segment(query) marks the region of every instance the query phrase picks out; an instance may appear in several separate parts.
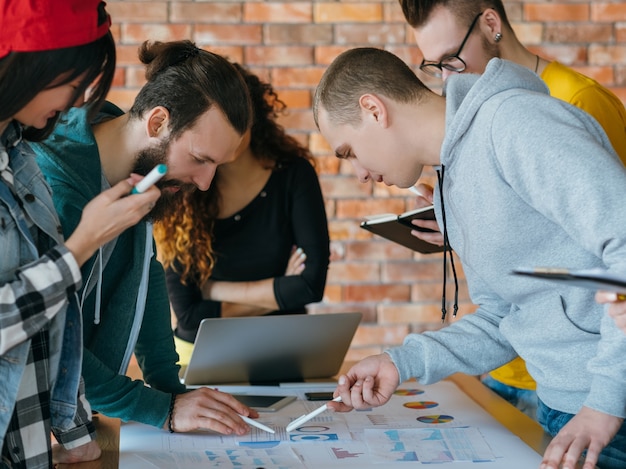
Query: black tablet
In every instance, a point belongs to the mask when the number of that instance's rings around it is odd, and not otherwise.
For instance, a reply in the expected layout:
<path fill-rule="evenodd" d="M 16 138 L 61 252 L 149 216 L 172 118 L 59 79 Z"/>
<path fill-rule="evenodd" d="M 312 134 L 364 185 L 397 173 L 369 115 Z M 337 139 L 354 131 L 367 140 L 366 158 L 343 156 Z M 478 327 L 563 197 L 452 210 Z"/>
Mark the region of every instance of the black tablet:
<path fill-rule="evenodd" d="M 255 395 L 241 394 L 243 395 L 232 394 L 236 399 L 249 407 L 261 412 L 274 412 L 282 408 L 288 404 L 296 400 L 296 396 L 277 396 Z"/>

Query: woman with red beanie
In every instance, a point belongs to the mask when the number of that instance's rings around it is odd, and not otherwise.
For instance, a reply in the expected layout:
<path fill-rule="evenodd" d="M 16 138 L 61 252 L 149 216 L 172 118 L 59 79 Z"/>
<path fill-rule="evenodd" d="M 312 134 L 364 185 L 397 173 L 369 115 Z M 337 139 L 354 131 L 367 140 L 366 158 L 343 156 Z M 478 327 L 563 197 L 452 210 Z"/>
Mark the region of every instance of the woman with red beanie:
<path fill-rule="evenodd" d="M 115 68 L 115 45 L 109 29 L 110 19 L 100 0 L 0 0 L 0 377 L 0 439 L 2 468 L 50 468 L 54 462 L 74 462 L 97 459 L 100 455 L 91 418 L 91 410 L 84 396 L 81 376 L 82 324 L 75 293 L 82 283 L 80 267 L 97 249 L 146 215 L 160 195 L 159 189 L 152 188 L 141 194 L 126 197 L 140 177 L 133 175 L 97 197 L 84 208 L 80 224 L 65 241 L 48 188 L 26 141 L 40 141 L 50 133 L 61 114 L 72 106 L 87 105 L 96 112 L 108 93 Z M 60 444 L 52 448 L 51 432 Z"/>

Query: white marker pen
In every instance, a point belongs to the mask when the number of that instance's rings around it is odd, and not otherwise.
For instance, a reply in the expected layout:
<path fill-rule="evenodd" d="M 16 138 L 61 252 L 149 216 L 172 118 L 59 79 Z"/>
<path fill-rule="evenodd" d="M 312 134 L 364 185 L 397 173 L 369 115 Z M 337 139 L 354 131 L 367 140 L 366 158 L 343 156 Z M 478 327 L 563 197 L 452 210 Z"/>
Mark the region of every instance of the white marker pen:
<path fill-rule="evenodd" d="M 422 193 L 414 186 L 410 186 L 410 187 L 406 188 L 413 193 L 418 196 L 423 197 Z"/>
<path fill-rule="evenodd" d="M 164 164 L 159 164 L 152 169 L 146 176 L 133 187 L 131 194 L 137 194 L 145 192 L 147 190 L 165 175 L 167 171 L 167 166 Z"/>

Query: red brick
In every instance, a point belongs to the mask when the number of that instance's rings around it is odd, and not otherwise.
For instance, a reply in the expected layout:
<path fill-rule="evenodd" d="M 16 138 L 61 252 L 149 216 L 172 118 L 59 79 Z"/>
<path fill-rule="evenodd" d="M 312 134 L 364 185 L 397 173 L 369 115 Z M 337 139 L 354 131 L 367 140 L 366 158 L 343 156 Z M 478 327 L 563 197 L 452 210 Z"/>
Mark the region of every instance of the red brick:
<path fill-rule="evenodd" d="M 116 47 L 116 63 L 118 67 L 132 65 L 134 65 L 142 67 L 143 65 L 139 60 L 138 55 L 139 45 L 127 45 L 127 46 L 118 44 Z"/>
<path fill-rule="evenodd" d="M 325 196 L 335 199 L 342 198 L 351 198 L 370 195 L 370 193 L 365 185 L 361 184 L 354 177 L 343 177 L 339 178 L 333 177 L 335 178 L 324 178 L 321 182 Z"/>
<path fill-rule="evenodd" d="M 331 239 L 341 241 L 351 241 L 361 239 L 366 239 L 370 237 L 370 233 L 360 228 L 358 223 L 353 220 L 346 220 L 338 219 L 329 221 L 329 230 Z"/>
<path fill-rule="evenodd" d="M 384 302 L 405 302 L 409 300 L 410 294 L 410 288 L 406 285 L 364 285 L 355 284 L 344 286 L 344 300 L 352 302 L 365 302 L 369 301 Z"/>
<path fill-rule="evenodd" d="M 384 263 L 394 260 L 409 260 L 413 259 L 413 252 L 410 250 L 396 243 L 388 242 L 383 242 L 382 238 L 373 238 L 366 241 L 356 241 L 347 243 L 346 250 L 346 259 L 365 260 L 375 260 Z"/>
<path fill-rule="evenodd" d="M 171 4 L 170 21 L 174 23 L 239 23 L 242 19 L 242 8 L 240 3 L 216 2 L 199 3 L 191 2 L 175 2 Z"/>
<path fill-rule="evenodd" d="M 626 24 L 618 24 L 616 25 L 615 26 L 615 38 L 616 42 L 621 43 L 626 42 Z"/>
<path fill-rule="evenodd" d="M 167 22 L 168 17 L 167 14 L 169 2 L 163 1 L 152 1 L 148 2 L 142 1 L 125 1 L 107 2 L 107 10 L 111 16 L 113 23 L 122 24 L 122 23 Z"/>
<path fill-rule="evenodd" d="M 310 139 L 309 147 L 315 156 L 316 156 L 317 166 L 320 174 L 325 175 L 334 175 L 338 174 L 338 169 L 340 161 L 339 159 L 333 156 L 318 156 L 318 154 L 315 150 L 318 143 L 314 138 L 315 134 L 313 134 Z"/>
<path fill-rule="evenodd" d="M 265 43 L 269 45 L 282 44 L 298 44 L 313 45 L 328 44 L 332 43 L 333 37 L 333 29 L 332 25 L 307 24 L 267 24 L 264 29 Z"/>
<path fill-rule="evenodd" d="M 554 24 L 545 27 L 545 40 L 549 42 L 562 43 L 608 42 L 611 41 L 613 34 L 613 29 L 610 25 L 604 24 Z"/>
<path fill-rule="evenodd" d="M 591 20 L 598 22 L 608 22 L 610 23 L 620 21 L 626 21 L 626 5 L 623 1 L 613 2 L 602 2 L 595 1 L 591 2 Z"/>
<path fill-rule="evenodd" d="M 269 2 L 265 3 L 257 2 L 245 2 L 243 16 L 245 22 L 272 23 L 307 23 L 312 21 L 312 4 L 308 2 Z"/>
<path fill-rule="evenodd" d="M 386 23 L 398 23 L 402 24 L 406 23 L 401 7 L 399 2 L 394 1 L 392 2 L 387 2 L 383 3 L 383 21 Z"/>
<path fill-rule="evenodd" d="M 228 45 L 223 45 L 208 45 L 201 47 L 204 49 L 223 56 L 231 61 L 236 62 L 240 64 L 246 65 L 244 61 L 244 49 L 242 46 Z"/>
<path fill-rule="evenodd" d="M 377 325 L 371 325 L 360 325 L 353 339 L 352 344 L 353 347 L 368 346 L 379 344 L 387 346 L 401 345 L 409 330 L 406 325 L 387 325 L 383 326 Z"/>
<path fill-rule="evenodd" d="M 523 2 L 516 0 L 505 0 L 504 3 L 506 14 L 508 19 L 510 23 L 522 21 L 524 13 L 523 12 Z"/>
<path fill-rule="evenodd" d="M 566 3 L 549 4 L 545 3 L 524 3 L 524 21 L 558 22 L 575 21 L 588 21 L 590 17 L 589 5 L 585 3 L 570 4 Z"/>
<path fill-rule="evenodd" d="M 385 45 L 385 49 L 401 58 L 406 64 L 413 68 L 414 71 L 417 71 L 422 60 L 423 56 L 421 52 L 417 46 L 412 42 L 408 44 L 397 44 Z M 441 80 L 437 79 L 436 83 L 441 85 Z"/>
<path fill-rule="evenodd" d="M 542 38 L 544 31 L 544 25 L 537 23 L 516 23 L 512 25 L 516 36 L 521 43 L 527 46 L 531 44 L 541 44 Z"/>
<path fill-rule="evenodd" d="M 624 66 L 617 66 L 615 69 L 615 73 L 614 84 L 618 86 L 625 86 L 626 84 L 626 65 L 622 65 Z"/>
<path fill-rule="evenodd" d="M 173 25 L 175 24 L 160 24 L 150 23 L 138 24 L 133 23 L 123 25 L 121 29 L 121 39 L 118 43 L 127 44 L 140 44 L 147 40 L 154 41 L 173 41 L 178 40 L 191 39 L 191 26 L 183 24 Z"/>
<path fill-rule="evenodd" d="M 268 66 L 301 66 L 313 64 L 313 48 L 309 46 L 250 46 L 245 48 L 245 59 L 247 64 L 254 65 L 258 65 L 262 64 Z"/>
<path fill-rule="evenodd" d="M 335 41 L 340 44 L 366 45 L 371 43 L 390 44 L 405 43 L 405 33 L 406 29 L 404 24 L 339 24 L 334 27 L 335 35 Z"/>
<path fill-rule="evenodd" d="M 140 88 L 146 83 L 145 72 L 145 67 L 141 66 L 132 66 L 126 68 L 126 86 L 133 88 Z"/>
<path fill-rule="evenodd" d="M 370 216 L 387 213 L 401 213 L 403 205 L 403 201 L 399 199 L 348 199 L 337 201 L 337 215 L 341 218 L 350 218 L 361 219 L 367 216 Z"/>
<path fill-rule="evenodd" d="M 297 88 L 302 87 L 311 88 L 317 86 L 325 69 L 321 68 L 307 68 L 285 67 L 272 70 L 272 82 L 274 86 L 283 87 L 292 87 Z"/>
<path fill-rule="evenodd" d="M 342 300 L 341 291 L 342 293 L 342 287 L 338 285 L 327 284 L 324 291 L 323 300 L 321 300 L 325 302 L 336 303 L 340 303 Z"/>
<path fill-rule="evenodd" d="M 316 129 L 311 111 L 309 110 L 303 110 L 293 109 L 286 114 L 278 117 L 276 121 L 286 129 L 292 131 L 298 130 L 311 131 Z"/>
<path fill-rule="evenodd" d="M 361 283 L 364 282 L 380 282 L 380 264 L 376 262 L 334 262 L 330 264 L 328 272 L 328 281 L 334 283 L 345 284 L 355 282 Z"/>
<path fill-rule="evenodd" d="M 128 111 L 132 105 L 137 94 L 138 90 L 132 89 L 123 89 L 115 88 L 110 90 L 107 96 L 107 100 L 108 100 L 115 104 L 123 110 Z"/>
<path fill-rule="evenodd" d="M 599 45 L 591 45 L 589 48 L 589 63 L 593 65 L 603 65 L 626 64 L 626 45 L 605 46 Z"/>
<path fill-rule="evenodd" d="M 433 302 L 440 306 L 442 294 L 442 283 L 440 278 L 436 281 L 427 283 L 425 282 L 417 282 L 411 285 L 411 299 L 415 302 L 422 302 L 426 303 Z"/>
<path fill-rule="evenodd" d="M 222 45 L 224 44 L 245 45 L 260 44 L 262 41 L 262 25 L 230 24 L 215 24 L 209 25 L 203 24 L 195 26 L 194 31 L 194 40 L 199 44 L 210 44 L 208 45 L 218 44 Z"/>
<path fill-rule="evenodd" d="M 340 304 L 326 304 L 318 303 L 307 307 L 308 311 L 313 314 L 328 314 L 346 312 L 358 312 L 362 315 L 360 324 L 361 326 L 376 322 L 376 315 L 375 308 L 370 305 L 364 305 L 359 303 L 344 302 Z"/>
<path fill-rule="evenodd" d="M 441 312 L 440 303 L 426 304 L 414 304 L 405 305 L 382 305 L 379 309 L 378 319 L 380 324 L 423 324 L 432 323 L 436 324 L 441 322 Z"/>
<path fill-rule="evenodd" d="M 530 50 L 547 59 L 557 60 L 565 65 L 576 65 L 585 63 L 587 59 L 587 48 L 582 46 L 550 44 L 544 44 L 543 46 L 539 47 L 530 48 Z"/>
<path fill-rule="evenodd" d="M 574 67 L 574 69 L 583 74 L 596 80 L 601 84 L 605 86 L 611 85 L 616 83 L 615 75 L 613 67 L 609 65 L 605 66 L 590 66 Z"/>
<path fill-rule="evenodd" d="M 356 22 L 371 23 L 380 22 L 384 19 L 382 16 L 383 12 L 381 4 L 373 4 L 356 2 L 352 3 L 333 3 L 321 2 L 319 3 L 314 3 L 313 12 L 314 22 L 321 23 L 345 23 Z"/>
<path fill-rule="evenodd" d="M 311 106 L 311 93 L 309 90 L 297 89 L 274 89 L 278 93 L 279 99 L 283 101 L 287 107 L 287 112 L 291 109 L 303 109 L 310 110 Z"/>
<path fill-rule="evenodd" d="M 113 80 L 112 85 L 112 87 L 121 87 L 125 85 L 126 77 L 126 69 L 124 68 L 118 67 L 115 71 Z"/>
<path fill-rule="evenodd" d="M 442 262 L 432 260 L 431 262 L 416 262 L 412 261 L 400 262 L 385 262 L 382 267 L 382 281 L 386 283 L 406 283 L 411 284 L 415 282 L 423 281 L 430 282 L 440 280 L 443 274 L 442 269 Z M 384 241 L 390 243 L 392 241 Z"/>

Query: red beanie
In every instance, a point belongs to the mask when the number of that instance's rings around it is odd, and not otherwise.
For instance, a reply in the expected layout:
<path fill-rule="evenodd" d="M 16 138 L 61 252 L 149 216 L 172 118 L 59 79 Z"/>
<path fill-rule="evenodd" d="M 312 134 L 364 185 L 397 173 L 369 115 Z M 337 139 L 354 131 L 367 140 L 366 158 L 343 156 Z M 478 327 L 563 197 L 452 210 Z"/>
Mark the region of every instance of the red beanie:
<path fill-rule="evenodd" d="M 0 0 L 0 59 L 12 52 L 32 52 L 71 47 L 87 44 L 100 38 L 106 34 L 110 27 L 110 18 L 98 25 L 99 9 L 104 10 L 104 3 L 99 0 Z"/>

